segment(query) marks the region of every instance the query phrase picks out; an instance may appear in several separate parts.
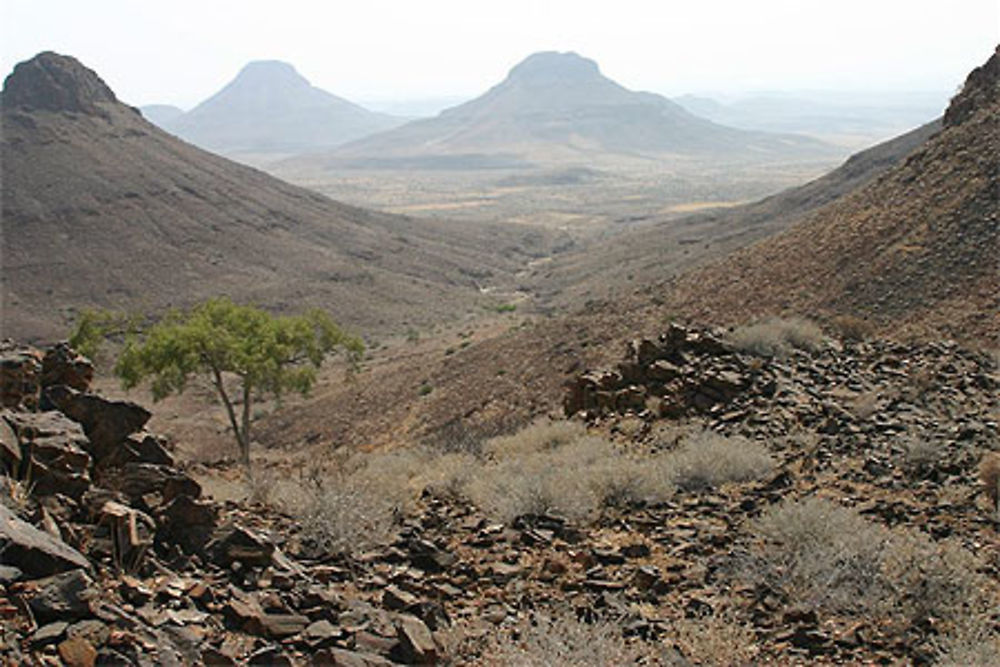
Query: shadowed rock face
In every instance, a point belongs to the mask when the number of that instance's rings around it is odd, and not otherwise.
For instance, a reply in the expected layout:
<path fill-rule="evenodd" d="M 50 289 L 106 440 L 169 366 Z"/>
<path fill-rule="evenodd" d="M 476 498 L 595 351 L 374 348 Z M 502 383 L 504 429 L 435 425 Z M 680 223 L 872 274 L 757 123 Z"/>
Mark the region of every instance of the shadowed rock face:
<path fill-rule="evenodd" d="M 25 110 L 65 111 L 90 114 L 100 114 L 99 103 L 116 103 L 117 99 L 112 91 L 96 73 L 85 67 L 74 58 L 46 51 L 32 59 L 18 64 L 5 80 L 2 101 L 4 108 L 17 108 Z"/>
<path fill-rule="evenodd" d="M 944 117 L 945 126 L 950 127 L 963 123 L 978 111 L 991 105 L 996 105 L 1000 97 L 1000 46 L 998 46 L 991 57 L 981 66 L 973 70 L 969 75 L 961 91 L 952 100 Z"/>

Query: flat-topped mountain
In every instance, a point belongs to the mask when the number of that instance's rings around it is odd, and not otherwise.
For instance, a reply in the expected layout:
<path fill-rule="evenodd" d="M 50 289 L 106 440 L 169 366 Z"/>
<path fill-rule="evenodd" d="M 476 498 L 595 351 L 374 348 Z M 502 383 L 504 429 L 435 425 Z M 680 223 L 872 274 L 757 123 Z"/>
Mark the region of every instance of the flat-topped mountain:
<path fill-rule="evenodd" d="M 289 153 L 330 148 L 402 124 L 402 119 L 370 111 L 349 101 L 313 86 L 288 63 L 277 61 L 255 61 L 246 65 L 230 83 L 217 93 L 186 113 L 162 122 L 162 127 L 182 138 L 203 148 L 222 153 Z"/>
<path fill-rule="evenodd" d="M 134 109 L 120 103 L 99 76 L 72 58 L 46 52 L 19 66 L 6 79 L 2 96 L 3 143 L 2 336 L 42 338 L 64 335 L 71 312 L 86 306 L 154 311 L 220 294 L 278 309 L 300 310 L 312 304 L 330 309 L 339 320 L 367 331 L 442 318 L 477 304 L 482 283 L 497 284 L 528 260 L 521 248 L 545 235 L 513 226 L 426 222 L 353 208 L 188 145 L 149 123 Z"/>
<path fill-rule="evenodd" d="M 367 161 L 375 166 L 406 158 L 469 155 L 543 160 L 555 156 L 607 153 L 633 155 L 695 154 L 721 154 L 751 157 L 825 151 L 825 144 L 804 137 L 735 130 L 695 116 L 662 96 L 629 90 L 604 76 L 595 62 L 574 53 L 543 52 L 530 56 L 512 69 L 506 79 L 476 99 L 444 111 L 434 118 L 419 120 L 341 147 L 325 156 L 330 160 Z"/>

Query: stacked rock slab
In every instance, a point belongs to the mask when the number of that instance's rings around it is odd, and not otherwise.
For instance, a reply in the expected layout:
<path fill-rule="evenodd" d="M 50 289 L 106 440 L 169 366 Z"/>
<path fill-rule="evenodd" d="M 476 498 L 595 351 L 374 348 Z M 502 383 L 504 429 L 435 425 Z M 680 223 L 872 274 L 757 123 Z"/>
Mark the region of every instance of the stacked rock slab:
<path fill-rule="evenodd" d="M 737 396 L 754 388 L 762 380 L 725 342 L 719 332 L 695 330 L 672 324 L 667 331 L 656 339 L 640 339 L 629 342 L 623 360 L 613 368 L 586 372 L 567 383 L 564 404 L 565 415 L 572 416 L 582 413 L 590 419 L 601 415 L 633 413 L 648 417 L 678 417 L 705 412 L 723 407 Z"/>

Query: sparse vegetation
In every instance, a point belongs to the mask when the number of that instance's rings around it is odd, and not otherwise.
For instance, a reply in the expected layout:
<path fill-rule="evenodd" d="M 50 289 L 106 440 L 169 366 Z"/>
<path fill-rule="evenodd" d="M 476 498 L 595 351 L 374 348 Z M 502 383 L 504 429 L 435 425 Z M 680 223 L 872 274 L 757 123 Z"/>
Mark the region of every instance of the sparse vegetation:
<path fill-rule="evenodd" d="M 941 445 L 925 438 L 911 436 L 904 440 L 901 445 L 903 449 L 906 468 L 913 474 L 920 474 L 932 468 L 941 456 Z"/>
<path fill-rule="evenodd" d="M 777 589 L 786 591 L 790 599 L 820 608 L 841 611 L 862 611 L 886 594 L 879 590 L 881 557 L 889 536 L 883 527 L 868 522 L 854 512 L 827 500 L 814 497 L 799 501 L 787 501 L 770 509 L 757 520 L 750 531 L 761 540 L 755 547 L 753 564 L 759 569 L 751 573 L 751 578 L 763 580 Z"/>
<path fill-rule="evenodd" d="M 985 455 L 981 461 L 979 467 L 979 477 L 987 497 L 996 513 L 998 522 L 1000 519 L 1000 453 L 990 452 Z"/>
<path fill-rule="evenodd" d="M 849 315 L 840 315 L 832 319 L 830 323 L 834 330 L 844 342 L 855 343 L 862 342 L 869 339 L 873 336 L 875 329 L 874 325 L 869 321 L 860 317 Z"/>
<path fill-rule="evenodd" d="M 386 496 L 347 476 L 329 478 L 309 488 L 298 506 L 297 512 L 305 538 L 321 553 L 332 554 L 358 552 L 389 540 L 394 527 L 394 506 Z"/>
<path fill-rule="evenodd" d="M 670 460 L 674 485 L 683 490 L 704 490 L 714 488 L 726 482 L 741 482 L 759 478 L 774 468 L 776 462 L 763 444 L 740 437 L 727 437 L 707 431 L 688 436 L 680 449 Z"/>
<path fill-rule="evenodd" d="M 496 306 L 495 310 L 499 313 L 514 313 L 517 309 L 517 305 L 512 303 L 505 303 Z"/>
<path fill-rule="evenodd" d="M 670 639 L 684 657 L 696 664 L 722 667 L 753 664 L 758 652 L 758 645 L 756 635 L 751 625 L 739 622 L 722 613 L 675 620 L 670 625 Z"/>
<path fill-rule="evenodd" d="M 798 317 L 790 318 L 773 318 L 737 328 L 731 333 L 730 342 L 739 350 L 761 356 L 784 356 L 794 349 L 812 352 L 819 350 L 825 341 L 822 331 L 814 322 Z"/>
<path fill-rule="evenodd" d="M 536 615 L 518 626 L 516 635 L 506 635 L 492 639 L 484 652 L 491 665 L 519 667 L 606 667 L 610 665 L 665 664 L 654 647 L 638 642 L 628 642 L 623 638 L 620 626 L 614 623 L 598 621 L 590 624 L 580 620 L 569 610 L 555 615 Z"/>
<path fill-rule="evenodd" d="M 316 372 L 328 354 L 337 349 L 345 350 L 349 361 L 356 366 L 365 348 L 360 340 L 343 332 L 324 311 L 312 310 L 301 316 L 277 317 L 257 308 L 237 305 L 225 297 L 207 301 L 186 313 L 176 311 L 145 331 L 141 338 L 130 337 L 118 359 L 115 369 L 125 388 L 133 388 L 149 377 L 154 400 L 184 391 L 192 375 L 208 375 L 225 407 L 230 425 L 245 464 L 250 467 L 251 407 L 255 393 L 267 393 L 279 397 L 288 390 L 306 394 L 315 382 Z M 240 419 L 236 412 L 237 400 L 229 396 L 225 380 L 228 374 L 239 378 L 242 414 Z"/>
<path fill-rule="evenodd" d="M 581 423 L 563 421 L 536 423 L 513 435 L 496 438 L 484 444 L 481 467 L 464 491 L 474 503 L 489 514 L 507 522 L 521 515 L 554 513 L 579 521 L 593 519 L 602 508 L 624 506 L 644 499 L 668 497 L 672 492 L 669 478 L 661 466 L 638 462 L 605 439 L 587 434 Z"/>
<path fill-rule="evenodd" d="M 867 520 L 853 511 L 821 498 L 809 498 L 801 501 L 786 501 L 768 511 L 755 522 L 751 532 L 759 539 L 744 575 L 785 592 L 791 601 L 841 613 L 875 614 L 904 625 L 925 618 L 936 618 L 954 628 L 982 613 L 988 604 L 987 584 L 979 573 L 976 558 L 958 544 L 947 541 L 934 542 L 926 536 L 911 529 L 892 530 Z"/>

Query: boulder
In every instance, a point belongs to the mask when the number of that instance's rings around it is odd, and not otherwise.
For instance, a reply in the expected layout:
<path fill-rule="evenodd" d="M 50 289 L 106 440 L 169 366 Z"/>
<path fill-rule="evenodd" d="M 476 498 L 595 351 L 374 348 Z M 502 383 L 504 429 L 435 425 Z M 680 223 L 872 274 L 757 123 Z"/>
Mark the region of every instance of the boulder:
<path fill-rule="evenodd" d="M 183 496 L 198 498 L 201 494 L 201 488 L 197 481 L 185 473 L 170 466 L 144 463 L 130 463 L 123 466 L 107 470 L 102 473 L 102 479 L 106 485 L 123 493 L 130 502 L 136 502 L 151 494 L 158 494 L 165 504 L 178 497 Z"/>
<path fill-rule="evenodd" d="M 90 360 L 74 351 L 66 342 L 60 342 L 48 350 L 42 359 L 41 376 L 41 384 L 43 388 L 56 385 L 65 385 L 83 393 L 89 389 L 94 375 L 94 367 Z"/>
<path fill-rule="evenodd" d="M 90 451 L 99 466 L 127 437 L 140 431 L 151 417 L 151 413 L 140 405 L 129 401 L 112 401 L 93 394 L 84 394 L 64 385 L 48 387 L 45 393 L 46 400 L 68 417 L 80 424 L 90 441 Z"/>
<path fill-rule="evenodd" d="M 21 468 L 22 458 L 20 444 L 16 434 L 4 416 L 9 413 L 5 410 L 0 410 L 0 471 L 14 478 L 18 479 L 22 477 L 23 472 Z"/>
<path fill-rule="evenodd" d="M 152 519 L 140 512 L 122 504 L 112 501 L 107 501 L 102 508 L 100 514 L 100 523 L 106 526 L 110 532 L 112 541 L 112 555 L 117 566 L 126 571 L 135 571 L 152 542 L 152 534 L 156 527 Z"/>
<path fill-rule="evenodd" d="M 236 524 L 222 527 L 206 549 L 210 554 L 213 561 L 217 564 L 226 567 L 237 561 L 249 566 L 265 566 L 270 565 L 276 548 L 274 544 L 264 536 Z"/>
<path fill-rule="evenodd" d="M 91 616 L 90 601 L 100 594 L 92 579 L 80 568 L 46 578 L 20 584 L 15 588 L 27 601 L 29 607 L 37 620 L 41 622 L 76 620 Z"/>
<path fill-rule="evenodd" d="M 77 568 L 90 569 L 91 565 L 85 556 L 62 541 L 32 526 L 15 515 L 5 506 L 0 503 L 0 552 L 2 552 L 4 565 L 15 567 L 32 577 L 43 577 Z"/>
<path fill-rule="evenodd" d="M 146 463 L 173 466 L 174 462 L 173 456 L 166 450 L 166 438 L 145 432 L 128 435 L 120 445 L 112 449 L 100 463 L 105 467 L 119 467 L 131 463 Z"/>
<path fill-rule="evenodd" d="M 59 644 L 58 649 L 59 656 L 67 667 L 94 667 L 97 659 L 98 653 L 93 644 L 86 639 L 81 637 L 72 637 Z"/>
<path fill-rule="evenodd" d="M 209 542 L 216 527 L 217 519 L 217 506 L 208 500 L 194 498 L 182 494 L 165 506 L 158 515 L 160 529 L 156 535 L 156 542 L 179 545 L 184 551 L 191 553 L 199 551 Z"/>
<path fill-rule="evenodd" d="M 16 407 L 21 406 L 33 410 L 38 404 L 40 392 L 40 380 L 42 369 L 42 353 L 36 349 L 29 347 L 16 346 L 8 341 L 0 343 L 0 407 Z"/>
<path fill-rule="evenodd" d="M 437 662 L 438 656 L 438 649 L 430 630 L 419 618 L 406 614 L 401 614 L 397 619 L 396 624 L 399 643 L 399 650 L 402 661 L 408 664 L 433 664 Z"/>
<path fill-rule="evenodd" d="M 20 444 L 22 461 L 20 467 L 22 477 L 31 480 L 34 494 L 39 496 L 60 493 L 77 498 L 89 487 L 91 458 L 87 450 L 89 443 L 79 425 L 58 412 L 50 411 L 41 413 L 9 412 L 5 421 L 10 424 Z"/>

